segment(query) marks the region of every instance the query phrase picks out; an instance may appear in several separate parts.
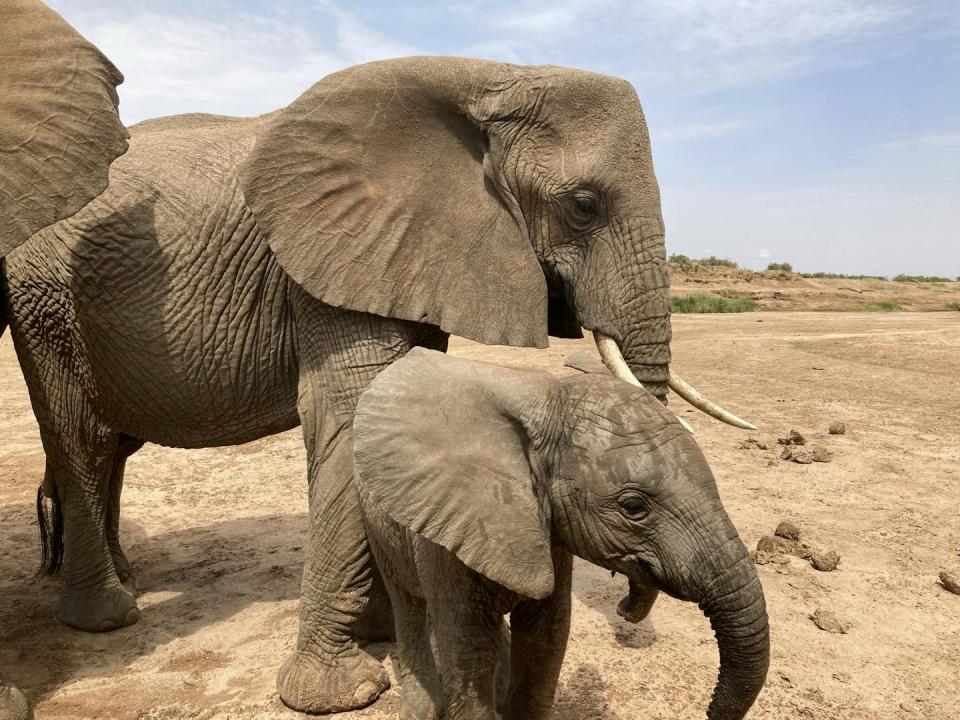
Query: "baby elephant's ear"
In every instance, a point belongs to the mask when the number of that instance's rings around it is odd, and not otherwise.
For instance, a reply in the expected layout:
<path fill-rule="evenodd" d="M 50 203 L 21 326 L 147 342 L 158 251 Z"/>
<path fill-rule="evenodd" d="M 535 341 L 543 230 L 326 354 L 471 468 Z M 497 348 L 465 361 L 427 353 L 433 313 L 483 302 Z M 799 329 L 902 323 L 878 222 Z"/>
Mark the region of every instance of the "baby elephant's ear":
<path fill-rule="evenodd" d="M 533 449 L 556 382 L 546 373 L 516 370 L 452 357 L 418 348 L 380 374 L 361 397 L 354 422 L 354 460 L 361 500 L 365 506 L 374 505 L 399 524 L 446 548 L 473 570 L 524 596 L 540 599 L 552 594 L 554 582 L 548 509 L 540 504 L 531 462 L 538 463 Z"/>

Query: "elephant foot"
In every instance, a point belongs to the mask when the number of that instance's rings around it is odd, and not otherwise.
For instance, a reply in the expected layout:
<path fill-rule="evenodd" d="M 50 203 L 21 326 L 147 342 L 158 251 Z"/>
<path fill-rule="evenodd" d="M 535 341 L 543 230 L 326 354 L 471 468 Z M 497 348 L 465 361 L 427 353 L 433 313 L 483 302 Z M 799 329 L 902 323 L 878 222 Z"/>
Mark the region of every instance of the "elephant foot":
<path fill-rule="evenodd" d="M 116 584 L 107 589 L 96 591 L 78 591 L 67 588 L 63 593 L 57 615 L 59 620 L 70 627 L 89 632 L 104 632 L 135 624 L 141 616 L 133 594 L 120 584 Z"/>
<path fill-rule="evenodd" d="M 444 715 L 427 691 L 420 687 L 408 689 L 409 679 L 404 685 L 401 692 L 401 706 L 399 716 L 401 720 L 440 720 Z"/>
<path fill-rule="evenodd" d="M 371 705 L 389 686 L 388 677 L 380 662 L 362 650 L 353 655 L 331 659 L 321 658 L 311 653 L 300 651 L 290 656 L 279 671 L 277 683 L 281 699 L 289 707 L 298 711 L 312 713 L 333 713 L 359 709 Z"/>
<path fill-rule="evenodd" d="M 0 720 L 32 720 L 33 716 L 28 703 L 26 699 L 23 695 L 16 687 L 0 685 Z"/>

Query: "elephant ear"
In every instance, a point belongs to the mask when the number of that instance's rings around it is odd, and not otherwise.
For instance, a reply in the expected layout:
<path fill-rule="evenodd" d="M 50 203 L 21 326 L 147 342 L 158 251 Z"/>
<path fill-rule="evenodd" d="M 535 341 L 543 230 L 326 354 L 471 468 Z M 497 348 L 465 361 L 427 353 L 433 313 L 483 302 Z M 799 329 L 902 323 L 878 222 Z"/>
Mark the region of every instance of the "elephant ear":
<path fill-rule="evenodd" d="M 37 0 L 2 0 L 0 8 L 0 188 L 0 256 L 6 254 L 37 231 L 75 213 L 107 187 L 109 163 L 126 151 L 128 134 L 118 116 L 116 87 L 124 80 L 119 70 L 57 14 Z"/>
<path fill-rule="evenodd" d="M 541 599 L 553 593 L 554 580 L 549 519 L 537 496 L 537 451 L 539 419 L 557 382 L 542 372 L 514 370 L 447 356 L 434 351 L 416 349 L 381 373 L 361 396 L 354 422 L 354 463 L 362 504 L 377 507 L 397 523 L 454 553 L 463 563 L 493 581 L 529 598 Z"/>
<path fill-rule="evenodd" d="M 523 69 L 498 63 L 452 58 L 421 57 L 370 63 L 330 75 L 313 86 L 272 121 L 259 138 L 240 174 L 245 197 L 281 266 L 306 291 L 326 303 L 343 308 L 434 325 L 450 333 L 486 343 L 547 347 L 547 287 L 517 204 L 499 174 L 496 123 L 500 113 L 498 87 L 514 87 Z"/>

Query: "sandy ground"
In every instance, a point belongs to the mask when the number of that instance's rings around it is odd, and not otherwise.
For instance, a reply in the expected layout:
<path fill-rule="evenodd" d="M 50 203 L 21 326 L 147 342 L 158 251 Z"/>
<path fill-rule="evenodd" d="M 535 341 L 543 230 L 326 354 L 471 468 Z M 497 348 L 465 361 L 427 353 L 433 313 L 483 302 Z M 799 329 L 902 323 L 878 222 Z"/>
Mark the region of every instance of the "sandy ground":
<path fill-rule="evenodd" d="M 745 298 L 757 301 L 761 310 L 790 311 L 866 311 L 878 303 L 895 302 L 905 311 L 942 311 L 960 306 L 960 282 L 896 282 L 891 280 L 830 278 L 806 278 L 794 273 L 776 271 L 758 272 L 720 267 L 682 266 L 671 264 L 671 291 L 674 296 L 696 293 L 705 293 L 731 298 Z"/>
<path fill-rule="evenodd" d="M 838 571 L 820 573 L 798 557 L 759 566 L 772 622 L 772 662 L 768 680 L 750 718 L 955 718 L 960 716 L 960 596 L 950 595 L 936 582 L 939 570 L 960 570 L 960 313 L 888 314 L 786 313 L 675 317 L 675 367 L 704 391 L 763 427 L 753 434 L 717 424 L 675 400 L 675 408 L 691 421 L 716 474 L 727 509 L 749 547 L 787 517 L 799 525 L 807 543 L 842 555 Z M 10 675 L 35 703 L 37 720 L 83 718 L 176 719 L 304 717 L 282 708 L 275 690 L 275 672 L 293 644 L 306 514 L 304 451 L 297 430 L 231 449 L 184 451 L 148 446 L 128 463 L 122 532 L 137 573 L 143 619 L 135 626 L 99 636 L 73 631 L 54 620 L 59 580 L 40 578 L 33 503 L 44 457 L 8 335 L 0 343 L 0 656 Z M 636 627 L 624 623 L 614 614 L 624 580 L 581 562 L 576 569 L 573 629 L 554 714 L 558 720 L 701 719 L 716 672 L 717 652 L 706 621 L 693 606 L 662 597 L 648 619 Z M 459 355 L 562 372 L 562 358 L 588 341 L 558 341 L 547 351 L 494 348 L 456 341 L 452 351 Z M 802 465 L 782 460 L 776 440 L 793 427 L 833 454 L 833 462 Z M 373 706 L 343 718 L 395 718 L 399 704 L 395 687 Z M 832 611 L 849 626 L 847 634 L 829 634 L 808 619 L 817 608 Z M 826 427 L 835 419 L 847 423 L 847 435 L 829 436 Z M 390 645 L 376 645 L 371 648 L 389 664 Z M 750 436 L 768 448 L 740 449 Z"/>

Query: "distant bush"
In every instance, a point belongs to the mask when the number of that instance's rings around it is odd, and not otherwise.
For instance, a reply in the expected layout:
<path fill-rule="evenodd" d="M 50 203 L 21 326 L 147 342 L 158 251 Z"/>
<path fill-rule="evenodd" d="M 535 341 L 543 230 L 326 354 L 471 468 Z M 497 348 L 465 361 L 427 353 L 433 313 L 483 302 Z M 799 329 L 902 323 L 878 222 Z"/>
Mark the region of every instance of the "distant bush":
<path fill-rule="evenodd" d="M 719 266 L 733 268 L 735 269 L 739 267 L 737 263 L 731 260 L 714 256 L 713 256 L 695 261 L 701 264 L 708 266 Z"/>
<path fill-rule="evenodd" d="M 735 313 L 758 310 L 759 304 L 751 299 L 742 298 L 732 299 L 711 295 L 694 293 L 683 296 L 671 298 L 671 312 L 676 313 Z"/>
<path fill-rule="evenodd" d="M 952 282 L 950 278 L 939 276 L 931 276 L 913 275 L 899 274 L 893 278 L 894 281 L 899 282 L 909 282 L 913 283 L 930 282 Z"/>
<path fill-rule="evenodd" d="M 960 302 L 950 302 L 945 305 L 945 307 L 949 310 L 960 311 Z"/>
<path fill-rule="evenodd" d="M 686 266 L 692 265 L 713 266 L 719 266 L 733 268 L 735 269 L 739 267 L 737 263 L 729 259 L 712 256 L 706 258 L 698 259 L 691 258 L 683 254 L 673 254 L 668 257 L 668 261 L 677 265 Z"/>
<path fill-rule="evenodd" d="M 785 262 L 781 263 L 772 263 L 768 264 L 767 269 L 769 271 L 776 271 L 793 272 L 792 264 Z"/>
<path fill-rule="evenodd" d="M 813 279 L 842 279 L 865 280 L 887 280 L 887 278 L 883 276 L 863 275 L 852 275 L 835 273 L 819 272 L 814 272 L 812 273 L 799 273 L 801 277 Z"/>
<path fill-rule="evenodd" d="M 897 302 L 891 301 L 876 301 L 878 302 L 861 303 L 856 306 L 856 310 L 867 311 L 876 311 L 883 312 L 902 311 L 903 309 Z"/>

